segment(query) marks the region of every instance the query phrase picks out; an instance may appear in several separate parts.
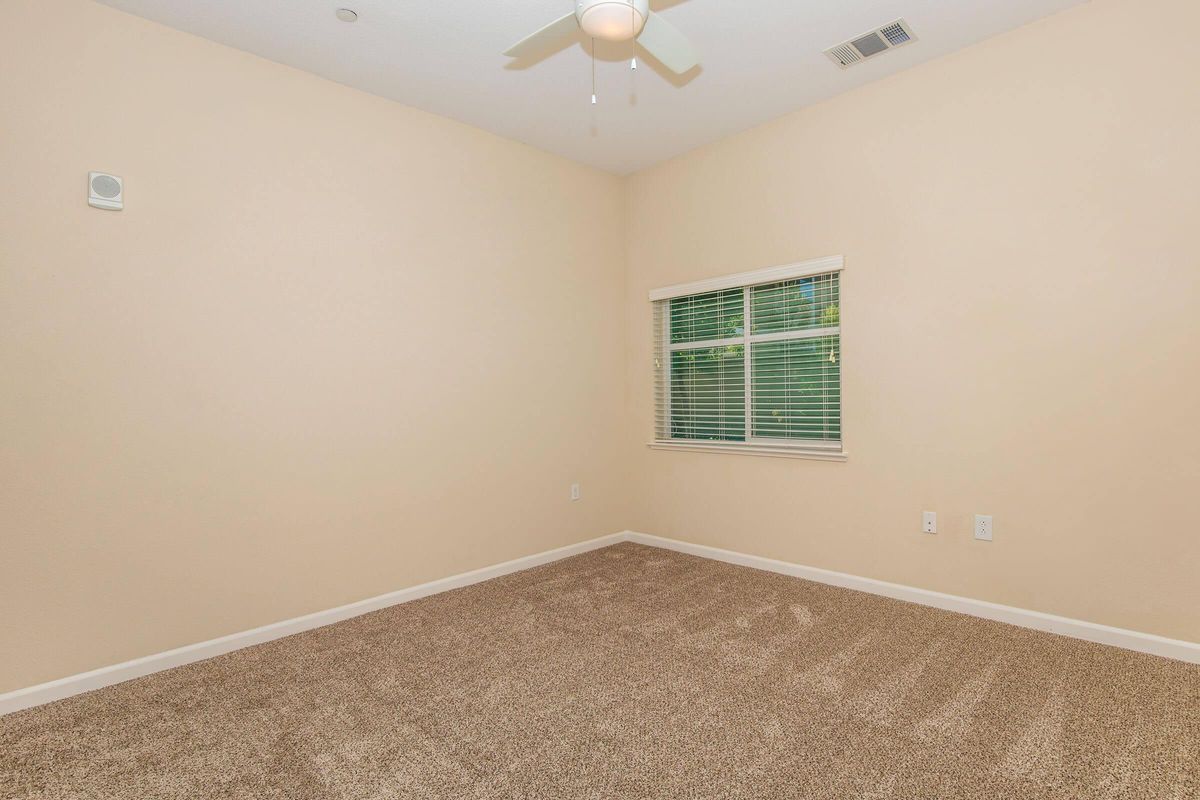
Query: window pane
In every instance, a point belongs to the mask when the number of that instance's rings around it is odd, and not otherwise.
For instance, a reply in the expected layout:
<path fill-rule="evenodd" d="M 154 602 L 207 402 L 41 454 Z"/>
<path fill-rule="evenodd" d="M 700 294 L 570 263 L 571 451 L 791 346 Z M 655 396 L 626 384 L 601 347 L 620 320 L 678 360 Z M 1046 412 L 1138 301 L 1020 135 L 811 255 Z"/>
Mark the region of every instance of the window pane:
<path fill-rule="evenodd" d="M 744 345 L 673 351 L 671 356 L 670 405 L 670 437 L 675 438 L 741 441 L 745 439 L 745 374 Z"/>
<path fill-rule="evenodd" d="M 770 438 L 840 440 L 840 336 L 833 336 L 754 343 L 751 351 L 752 389 L 752 436 Z"/>
<path fill-rule="evenodd" d="M 670 317 L 671 343 L 678 343 L 729 338 L 743 335 L 744 314 L 743 290 L 739 288 L 672 299 L 670 303 Z"/>
<path fill-rule="evenodd" d="M 762 334 L 835 326 L 839 325 L 839 273 L 832 273 L 755 287 L 751 291 L 752 334 Z"/>

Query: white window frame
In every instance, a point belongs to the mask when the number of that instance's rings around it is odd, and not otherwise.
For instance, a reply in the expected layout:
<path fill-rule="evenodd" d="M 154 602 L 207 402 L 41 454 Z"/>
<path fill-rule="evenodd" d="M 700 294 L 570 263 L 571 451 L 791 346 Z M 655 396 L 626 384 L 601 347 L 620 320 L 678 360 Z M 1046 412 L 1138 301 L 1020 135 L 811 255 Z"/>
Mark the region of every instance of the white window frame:
<path fill-rule="evenodd" d="M 661 350 L 654 354 L 660 369 L 667 369 L 662 379 L 664 411 L 669 426 L 671 381 L 669 367 L 673 351 L 743 344 L 746 362 L 745 383 L 746 437 L 744 441 L 723 441 L 654 438 L 646 444 L 652 449 L 730 453 L 836 461 L 846 461 L 844 403 L 840 409 L 839 428 L 841 436 L 839 442 L 820 442 L 752 436 L 752 380 L 750 365 L 751 343 L 812 338 L 840 334 L 845 312 L 839 295 L 839 324 L 835 327 L 757 334 L 751 334 L 751 287 L 794 279 L 844 271 L 844 257 L 838 255 L 654 289 L 648 293 L 652 303 L 680 297 L 729 289 L 743 289 L 743 333 L 739 336 L 711 340 L 676 343 L 670 342 L 670 313 L 663 313 L 663 329 L 656 338 L 661 342 Z"/>

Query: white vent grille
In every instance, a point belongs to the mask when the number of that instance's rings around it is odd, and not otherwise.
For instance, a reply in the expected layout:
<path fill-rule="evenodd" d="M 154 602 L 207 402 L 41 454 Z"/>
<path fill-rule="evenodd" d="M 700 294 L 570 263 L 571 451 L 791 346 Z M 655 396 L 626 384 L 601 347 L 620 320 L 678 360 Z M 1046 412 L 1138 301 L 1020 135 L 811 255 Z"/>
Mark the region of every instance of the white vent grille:
<path fill-rule="evenodd" d="M 898 21 L 880 29 L 879 33 L 888 42 L 890 46 L 895 47 L 910 41 L 912 37 L 905 28 L 902 22 Z"/>
<path fill-rule="evenodd" d="M 900 19 L 827 49 L 825 53 L 831 60 L 843 69 L 915 40 L 916 36 L 906 22 Z"/>
<path fill-rule="evenodd" d="M 862 60 L 863 57 L 848 43 L 829 48 L 826 53 L 843 67 L 845 67 Z"/>

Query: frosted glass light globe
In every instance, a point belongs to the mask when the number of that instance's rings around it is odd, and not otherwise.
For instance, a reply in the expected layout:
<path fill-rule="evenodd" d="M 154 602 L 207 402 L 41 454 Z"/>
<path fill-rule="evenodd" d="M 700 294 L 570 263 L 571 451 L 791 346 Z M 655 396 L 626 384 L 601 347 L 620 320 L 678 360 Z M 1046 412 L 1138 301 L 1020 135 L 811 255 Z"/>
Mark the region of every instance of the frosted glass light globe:
<path fill-rule="evenodd" d="M 581 0 L 576 11 L 580 26 L 587 35 L 599 39 L 610 41 L 628 41 L 640 34 L 645 24 L 649 4 L 643 0 L 600 0 Z"/>

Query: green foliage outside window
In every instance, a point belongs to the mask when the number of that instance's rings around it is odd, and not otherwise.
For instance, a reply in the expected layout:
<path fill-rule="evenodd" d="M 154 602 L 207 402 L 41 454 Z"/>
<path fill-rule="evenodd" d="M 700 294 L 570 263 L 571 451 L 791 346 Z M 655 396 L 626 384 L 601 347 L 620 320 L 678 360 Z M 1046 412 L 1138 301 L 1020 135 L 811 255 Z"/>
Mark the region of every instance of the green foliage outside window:
<path fill-rule="evenodd" d="M 743 441 L 747 439 L 840 440 L 840 275 L 833 273 L 741 289 L 737 288 L 669 300 L 670 377 L 669 437 L 693 440 Z M 747 374 L 749 381 L 750 410 L 747 420 Z M 750 331 L 746 332 L 746 307 L 750 310 Z M 703 347 L 689 348 L 691 342 L 704 343 Z"/>

